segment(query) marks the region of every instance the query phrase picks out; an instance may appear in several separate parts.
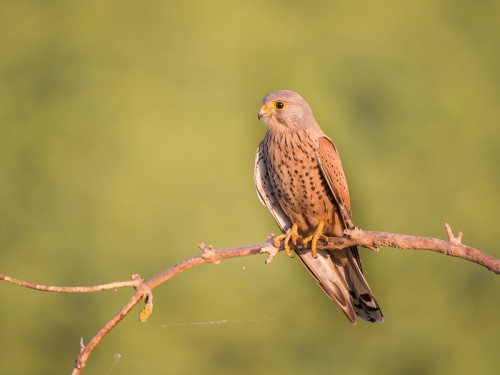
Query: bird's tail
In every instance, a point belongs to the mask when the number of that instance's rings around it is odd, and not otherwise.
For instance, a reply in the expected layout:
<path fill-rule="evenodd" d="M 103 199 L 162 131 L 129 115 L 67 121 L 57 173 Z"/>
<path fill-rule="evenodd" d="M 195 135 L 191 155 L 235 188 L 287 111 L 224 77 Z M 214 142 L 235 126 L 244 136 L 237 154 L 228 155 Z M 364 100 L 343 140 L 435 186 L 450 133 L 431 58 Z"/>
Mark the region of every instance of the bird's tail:
<path fill-rule="evenodd" d="M 324 250 L 317 250 L 318 257 L 314 259 L 309 250 L 297 251 L 300 258 L 308 270 L 327 295 L 338 304 L 349 320 L 354 324 L 358 315 L 361 319 L 372 322 L 383 322 L 383 315 L 374 296 L 363 275 L 360 265 L 359 258 L 356 247 L 346 249 L 332 251 Z"/>

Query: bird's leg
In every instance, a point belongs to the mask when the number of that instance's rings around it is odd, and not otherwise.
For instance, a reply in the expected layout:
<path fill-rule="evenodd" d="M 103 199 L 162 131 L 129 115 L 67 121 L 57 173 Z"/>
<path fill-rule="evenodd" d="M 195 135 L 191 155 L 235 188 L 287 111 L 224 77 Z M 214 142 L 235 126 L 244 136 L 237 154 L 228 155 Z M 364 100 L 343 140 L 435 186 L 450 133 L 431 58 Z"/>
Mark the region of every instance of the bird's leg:
<path fill-rule="evenodd" d="M 317 258 L 317 253 L 316 249 L 318 240 L 322 239 L 328 241 L 328 237 L 327 236 L 323 234 L 323 229 L 325 224 L 324 221 L 320 221 L 319 225 L 316 228 L 313 234 L 307 237 L 302 239 L 302 242 L 304 245 L 311 241 L 311 251 L 313 258 Z"/>
<path fill-rule="evenodd" d="M 292 227 L 285 234 L 274 237 L 273 242 L 274 246 L 278 248 L 280 247 L 280 243 L 283 239 L 284 241 L 284 248 L 288 257 L 293 257 L 293 254 L 290 248 L 290 243 L 289 245 L 290 239 L 293 244 L 293 245 L 297 245 L 297 241 L 300 237 L 298 233 L 298 225 L 294 223 L 293 223 Z"/>

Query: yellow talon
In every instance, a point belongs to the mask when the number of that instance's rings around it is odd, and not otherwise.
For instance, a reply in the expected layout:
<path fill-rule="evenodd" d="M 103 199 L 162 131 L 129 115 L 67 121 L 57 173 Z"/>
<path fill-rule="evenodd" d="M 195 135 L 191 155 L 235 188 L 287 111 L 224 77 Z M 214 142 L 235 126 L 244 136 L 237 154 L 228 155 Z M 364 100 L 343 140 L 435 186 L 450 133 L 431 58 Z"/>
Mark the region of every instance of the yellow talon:
<path fill-rule="evenodd" d="M 298 233 L 298 225 L 294 223 L 293 223 L 292 227 L 288 230 L 286 234 L 281 235 L 274 237 L 273 242 L 274 246 L 278 248 L 280 247 L 280 243 L 283 239 L 284 241 L 284 248 L 288 257 L 293 257 L 293 254 L 290 248 L 290 243 L 289 245 L 290 240 L 292 241 L 293 245 L 297 245 L 297 241 L 300 237 Z"/>
<path fill-rule="evenodd" d="M 313 234 L 303 239 L 302 242 L 304 245 L 311 241 L 311 251 L 313 258 L 317 258 L 317 251 L 316 249 L 318 240 L 322 239 L 328 241 L 328 237 L 327 236 L 323 234 L 323 229 L 325 224 L 324 221 L 320 221 L 319 225 L 318 225 Z"/>

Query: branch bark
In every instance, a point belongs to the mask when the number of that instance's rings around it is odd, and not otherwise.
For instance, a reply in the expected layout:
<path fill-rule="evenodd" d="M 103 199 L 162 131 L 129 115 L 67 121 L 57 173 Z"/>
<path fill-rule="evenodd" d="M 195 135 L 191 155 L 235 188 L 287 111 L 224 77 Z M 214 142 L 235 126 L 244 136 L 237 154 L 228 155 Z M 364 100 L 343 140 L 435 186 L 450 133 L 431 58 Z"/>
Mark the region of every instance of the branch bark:
<path fill-rule="evenodd" d="M 81 286 L 71 287 L 42 285 L 16 279 L 0 273 L 0 280 L 24 287 L 41 291 L 65 293 L 76 293 L 95 292 L 126 287 L 131 287 L 135 288 L 135 293 L 116 315 L 85 345 L 82 340 L 80 344 L 80 352 L 75 361 L 72 374 L 77 375 L 83 370 L 91 353 L 107 334 L 144 298 L 145 304 L 139 315 L 139 320 L 144 323 L 153 310 L 153 295 L 152 290 L 182 272 L 204 263 L 212 263 L 217 264 L 224 259 L 267 253 L 268 257 L 266 263 L 270 262 L 283 247 L 279 249 L 273 246 L 272 235 L 268 241 L 245 246 L 221 249 L 214 249 L 211 245 L 200 244 L 201 254 L 185 260 L 169 268 L 147 280 L 143 280 L 139 275 L 133 275 L 131 280 L 91 286 Z M 343 237 L 330 237 L 327 243 L 318 243 L 318 248 L 323 249 L 337 250 L 356 245 L 376 251 L 381 247 L 392 247 L 402 249 L 428 250 L 467 260 L 482 266 L 496 274 L 500 274 L 500 260 L 479 250 L 461 243 L 462 233 L 454 236 L 449 225 L 445 224 L 449 240 L 441 240 L 436 238 L 415 236 L 357 229 L 347 231 Z M 308 249 L 299 243 L 296 250 L 300 251 Z"/>

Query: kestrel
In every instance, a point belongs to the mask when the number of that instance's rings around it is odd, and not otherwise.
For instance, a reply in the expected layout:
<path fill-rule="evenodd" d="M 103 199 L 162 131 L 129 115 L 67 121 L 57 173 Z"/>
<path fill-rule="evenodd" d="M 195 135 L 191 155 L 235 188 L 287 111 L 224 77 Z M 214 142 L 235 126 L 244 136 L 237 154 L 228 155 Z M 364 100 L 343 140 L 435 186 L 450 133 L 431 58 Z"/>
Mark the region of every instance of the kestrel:
<path fill-rule="evenodd" d="M 383 315 L 363 275 L 357 247 L 352 247 L 341 250 L 324 250 L 316 249 L 318 240 L 328 236 L 342 236 L 344 229 L 353 229 L 349 192 L 339 156 L 334 143 L 321 129 L 314 118 L 311 108 L 299 94 L 288 90 L 280 90 L 264 96 L 258 116 L 267 126 L 267 131 L 256 152 L 254 177 L 257 192 L 260 200 L 271 212 L 284 234 L 274 238 L 274 244 L 278 247 L 283 239 L 286 252 L 291 257 L 290 243 L 295 244 L 300 237 L 303 243 L 311 243 L 311 250 L 296 251 L 300 259 L 317 282 L 330 298 L 338 304 L 352 324 L 356 322 L 356 315 L 365 320 L 372 322 L 383 322 Z"/>

